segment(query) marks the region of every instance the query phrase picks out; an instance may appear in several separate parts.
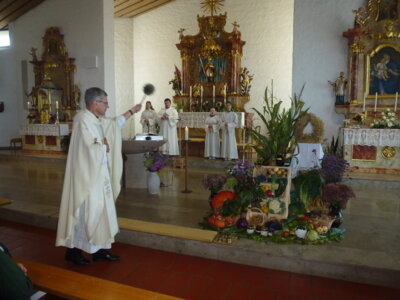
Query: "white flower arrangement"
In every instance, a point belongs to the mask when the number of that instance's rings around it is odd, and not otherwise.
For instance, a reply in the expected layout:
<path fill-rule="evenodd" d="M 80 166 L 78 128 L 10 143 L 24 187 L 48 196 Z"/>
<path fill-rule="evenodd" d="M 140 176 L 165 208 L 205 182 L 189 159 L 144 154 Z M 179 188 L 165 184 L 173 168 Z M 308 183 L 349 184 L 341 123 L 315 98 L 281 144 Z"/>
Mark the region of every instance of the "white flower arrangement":
<path fill-rule="evenodd" d="M 392 111 L 392 110 L 388 108 L 385 112 L 384 111 L 380 120 L 374 120 L 370 125 L 371 128 L 400 128 L 400 124 L 396 117 L 396 113 Z"/>

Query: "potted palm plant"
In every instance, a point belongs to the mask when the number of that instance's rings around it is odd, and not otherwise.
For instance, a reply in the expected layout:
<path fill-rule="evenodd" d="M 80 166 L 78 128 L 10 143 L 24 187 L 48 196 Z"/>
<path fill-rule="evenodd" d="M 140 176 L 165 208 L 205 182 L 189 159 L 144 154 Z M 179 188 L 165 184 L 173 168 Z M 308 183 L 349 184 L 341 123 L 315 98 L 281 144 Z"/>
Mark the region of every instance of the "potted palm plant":
<path fill-rule="evenodd" d="M 296 123 L 300 117 L 307 113 L 308 109 L 303 110 L 304 103 L 300 99 L 303 89 L 303 87 L 298 97 L 296 94 L 291 99 L 291 106 L 288 108 L 282 108 L 282 101 L 277 99 L 274 95 L 273 90 L 273 84 L 270 90 L 267 85 L 265 90 L 264 103 L 263 109 L 261 111 L 253 107 L 253 109 L 259 117 L 266 128 L 267 132 L 266 134 L 263 133 L 260 127 L 249 128 L 250 134 L 255 142 L 253 147 L 257 154 L 257 163 L 264 165 L 274 165 L 281 160 L 282 164 L 293 152 L 295 145 L 295 141 L 294 136 Z"/>

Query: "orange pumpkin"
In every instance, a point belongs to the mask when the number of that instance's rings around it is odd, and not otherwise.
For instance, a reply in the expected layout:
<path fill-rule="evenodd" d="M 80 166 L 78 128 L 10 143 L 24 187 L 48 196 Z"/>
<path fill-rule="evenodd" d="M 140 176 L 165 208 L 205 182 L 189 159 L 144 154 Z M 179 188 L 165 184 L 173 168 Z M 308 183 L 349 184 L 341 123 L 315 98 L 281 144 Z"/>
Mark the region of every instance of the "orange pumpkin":
<path fill-rule="evenodd" d="M 213 197 L 212 202 L 212 206 L 214 209 L 222 206 L 225 201 L 228 200 L 232 200 L 236 198 L 236 194 L 234 192 L 230 191 L 221 191 Z"/>
<path fill-rule="evenodd" d="M 225 226 L 225 221 L 223 220 L 216 219 L 214 222 L 214 226 L 218 227 L 219 228 L 224 228 Z"/>

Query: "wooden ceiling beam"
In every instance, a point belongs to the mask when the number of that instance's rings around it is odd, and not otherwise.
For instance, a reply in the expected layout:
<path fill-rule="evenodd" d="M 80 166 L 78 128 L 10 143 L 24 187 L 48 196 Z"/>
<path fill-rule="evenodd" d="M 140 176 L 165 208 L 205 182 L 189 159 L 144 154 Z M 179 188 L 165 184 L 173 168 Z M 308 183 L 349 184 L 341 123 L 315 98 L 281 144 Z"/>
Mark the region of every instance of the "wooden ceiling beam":
<path fill-rule="evenodd" d="M 139 5 L 145 1 L 143 0 L 127 0 L 129 1 L 124 1 L 124 2 L 114 6 L 114 12 L 117 13 L 118 13 L 125 9 L 130 7 L 133 6 Z M 154 0 L 156 1 L 158 0 Z"/>
<path fill-rule="evenodd" d="M 174 1 L 172 0 L 159 0 L 155 2 L 154 2 L 143 7 L 137 9 L 125 15 L 124 17 L 134 17 L 138 15 L 161 6 L 169 2 Z"/>
<path fill-rule="evenodd" d="M 14 0 L 1 0 L 0 3 L 0 11 L 1 11 L 11 4 L 13 4 Z"/>
<path fill-rule="evenodd" d="M 160 0 L 141 0 L 137 1 L 129 1 L 128 6 L 124 5 L 126 6 L 122 9 L 118 9 L 118 7 L 115 11 L 115 15 L 124 17 L 131 12 L 142 7 L 155 2 L 157 2 Z"/>
<path fill-rule="evenodd" d="M 114 0 L 114 7 L 115 7 L 125 2 L 129 2 L 131 0 Z"/>
<path fill-rule="evenodd" d="M 0 11 L 0 21 L 7 17 L 9 15 L 10 15 L 19 10 L 29 2 L 29 0 L 17 0 L 15 1 L 14 1 L 9 5 Z"/>
<path fill-rule="evenodd" d="M 17 3 L 27 2 L 24 5 L 20 6 L 18 10 L 13 10 L 11 13 L 4 17 L 2 16 L 0 23 L 0 28 L 6 28 L 10 22 L 14 21 L 15 20 L 44 1 L 46 0 L 32 0 L 26 1 L 22 0 L 20 1 L 14 1 Z"/>

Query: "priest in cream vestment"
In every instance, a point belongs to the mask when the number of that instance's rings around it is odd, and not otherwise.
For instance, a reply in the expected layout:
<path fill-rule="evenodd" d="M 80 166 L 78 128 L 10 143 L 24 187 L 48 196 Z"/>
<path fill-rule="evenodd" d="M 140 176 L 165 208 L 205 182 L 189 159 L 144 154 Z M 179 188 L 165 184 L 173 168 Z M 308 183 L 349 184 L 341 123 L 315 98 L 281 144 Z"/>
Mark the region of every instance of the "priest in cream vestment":
<path fill-rule="evenodd" d="M 120 191 L 120 184 L 122 173 L 122 159 L 121 148 L 122 144 L 121 129 L 125 124 L 126 120 L 141 108 L 141 105 L 137 105 L 122 115 L 112 119 L 103 117 L 109 106 L 106 92 L 99 88 L 90 88 L 85 93 L 85 99 L 86 109 L 77 114 L 74 120 L 65 174 L 57 232 L 56 246 L 63 246 L 68 247 L 65 259 L 79 265 L 86 265 L 91 262 L 82 255 L 82 251 L 92 254 L 93 261 L 103 260 L 112 261 L 120 260 L 118 256 L 112 254 L 104 249 L 110 249 L 116 235 L 119 230 L 116 213 L 115 201 Z"/>
<path fill-rule="evenodd" d="M 215 113 L 215 108 L 211 108 L 210 111 L 210 115 L 206 118 L 205 123 L 206 136 L 205 137 L 205 148 L 204 155 L 206 158 L 213 159 L 220 157 L 220 146 L 219 133 L 221 120 L 220 119 Z"/>
<path fill-rule="evenodd" d="M 236 113 L 232 111 L 232 107 L 231 103 L 227 102 L 226 107 L 227 111 L 222 113 L 221 118 L 222 139 L 221 152 L 221 157 L 227 160 L 233 160 L 238 159 L 237 142 L 236 143 L 235 129 L 238 125 L 238 117 Z"/>
<path fill-rule="evenodd" d="M 160 133 L 167 141 L 167 143 L 161 146 L 161 150 L 164 154 L 169 155 L 175 156 L 179 155 L 179 151 L 177 133 L 177 124 L 179 120 L 179 115 L 175 108 L 171 107 L 171 101 L 168 97 L 164 101 L 165 107 L 159 111 L 158 116 L 160 120 Z"/>

